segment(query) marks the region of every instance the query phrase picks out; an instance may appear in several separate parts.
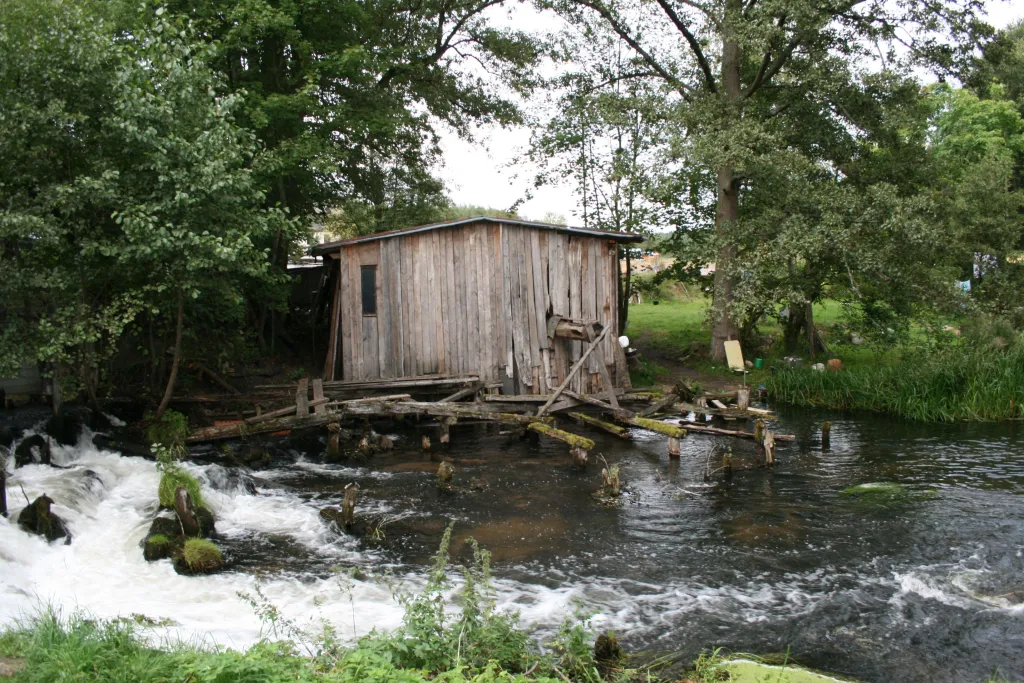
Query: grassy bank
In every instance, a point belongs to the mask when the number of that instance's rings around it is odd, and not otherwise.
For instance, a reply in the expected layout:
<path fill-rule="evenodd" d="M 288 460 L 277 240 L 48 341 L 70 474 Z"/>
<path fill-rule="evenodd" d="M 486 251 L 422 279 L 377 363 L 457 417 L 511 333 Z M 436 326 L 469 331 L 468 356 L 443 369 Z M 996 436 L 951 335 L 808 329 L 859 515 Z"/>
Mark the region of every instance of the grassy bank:
<path fill-rule="evenodd" d="M 925 331 L 919 327 L 910 342 L 896 347 L 842 345 L 831 339 L 832 355 L 844 363 L 840 372 L 815 372 L 809 367 L 786 369 L 779 342 L 782 331 L 776 321 L 768 321 L 759 328 L 759 334 L 776 343 L 760 350 L 743 349 L 748 360 L 761 356 L 766 368 L 749 372 L 748 383 L 765 385 L 772 400 L 799 406 L 843 410 L 867 410 L 919 421 L 992 421 L 1024 418 L 1024 340 L 989 333 L 929 346 Z M 629 332 L 636 345 L 649 357 L 647 373 L 652 381 L 670 382 L 672 370 L 665 365 L 678 362 L 708 374 L 735 377 L 726 367 L 709 361 L 696 347 L 706 350 L 708 331 L 703 325 L 708 301 L 700 299 L 631 306 Z M 837 302 L 825 301 L 815 306 L 815 322 L 827 340 L 830 328 L 841 320 L 842 308 Z"/>
<path fill-rule="evenodd" d="M 766 376 L 765 381 L 770 396 L 775 400 L 795 405 L 843 410 L 868 410 L 920 421 L 990 421 L 1022 418 L 1024 397 L 1024 345 L 1018 342 L 1010 348 L 975 347 L 963 344 L 926 353 L 912 350 L 902 350 L 895 362 L 865 363 L 846 367 L 838 372 L 818 372 L 804 368 L 780 371 Z"/>

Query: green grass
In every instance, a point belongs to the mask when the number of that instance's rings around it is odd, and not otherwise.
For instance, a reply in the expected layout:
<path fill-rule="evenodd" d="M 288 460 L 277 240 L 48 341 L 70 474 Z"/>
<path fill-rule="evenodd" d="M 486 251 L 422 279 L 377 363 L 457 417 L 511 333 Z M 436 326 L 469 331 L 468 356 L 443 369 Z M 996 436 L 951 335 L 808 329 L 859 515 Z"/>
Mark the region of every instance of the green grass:
<path fill-rule="evenodd" d="M 218 547 L 206 539 L 192 538 L 185 541 L 183 552 L 183 559 L 190 570 L 197 572 L 205 572 L 221 567 L 224 562 L 223 556 Z"/>
<path fill-rule="evenodd" d="M 905 348 L 877 363 L 845 364 L 840 372 L 818 372 L 805 368 L 784 370 L 766 377 L 765 382 L 770 396 L 775 400 L 795 405 L 843 410 L 867 410 L 919 421 L 989 421 L 1019 419 L 1024 413 L 1021 408 L 1024 397 L 1024 341 L 1019 341 L 1006 350 L 963 343 L 950 347 L 932 350 Z"/>
<path fill-rule="evenodd" d="M 175 492 L 178 486 L 184 487 L 191 497 L 194 505 L 198 507 L 204 507 L 200 483 L 194 476 L 188 473 L 181 467 L 170 469 L 166 469 L 162 472 L 158 488 L 158 497 L 160 505 L 165 508 L 173 508 Z"/>

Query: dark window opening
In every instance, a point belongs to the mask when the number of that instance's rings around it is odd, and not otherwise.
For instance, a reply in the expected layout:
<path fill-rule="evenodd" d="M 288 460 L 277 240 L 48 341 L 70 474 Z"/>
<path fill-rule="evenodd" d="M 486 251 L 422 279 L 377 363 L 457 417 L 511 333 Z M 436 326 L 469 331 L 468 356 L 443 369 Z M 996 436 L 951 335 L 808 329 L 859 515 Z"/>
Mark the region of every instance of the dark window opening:
<path fill-rule="evenodd" d="M 363 265 L 361 271 L 362 315 L 377 315 L 376 287 L 376 275 L 377 267 L 372 265 Z"/>

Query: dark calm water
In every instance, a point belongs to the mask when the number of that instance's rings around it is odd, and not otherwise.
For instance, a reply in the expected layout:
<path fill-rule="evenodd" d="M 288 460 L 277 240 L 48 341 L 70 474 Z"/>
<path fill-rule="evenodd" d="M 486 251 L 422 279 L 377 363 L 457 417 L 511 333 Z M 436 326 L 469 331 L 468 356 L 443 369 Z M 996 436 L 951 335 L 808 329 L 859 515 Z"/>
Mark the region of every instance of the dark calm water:
<path fill-rule="evenodd" d="M 395 451 L 362 464 L 325 465 L 320 438 L 280 439 L 270 445 L 273 463 L 251 473 L 261 493 L 250 495 L 236 471 L 201 462 L 192 467 L 206 481 L 233 571 L 209 578 L 179 578 L 166 566 L 142 563 L 137 546 L 153 513 L 156 475 L 150 463 L 81 447 L 61 451 L 69 471 L 32 466 L 14 473 L 27 489 L 51 491 L 79 532 L 71 547 L 48 547 L 0 521 L 0 600 L 11 597 L 0 618 L 10 618 L 40 599 L 83 606 L 102 615 L 133 612 L 176 617 L 180 633 L 209 633 L 216 641 L 242 646 L 259 636 L 258 625 L 235 594 L 259 581 L 265 592 L 299 619 L 315 612 L 357 633 L 395 625 L 401 613 L 384 587 L 370 579 L 340 582 L 335 569 L 356 566 L 418 581 L 448 519 L 455 521 L 453 552 L 458 560 L 468 557 L 470 536 L 492 551 L 501 604 L 520 610 L 524 621 L 550 630 L 581 604 L 599 628 L 615 630 L 633 651 L 678 652 L 691 659 L 703 648 L 721 646 L 749 653 L 789 652 L 800 663 L 868 681 L 976 681 L 994 672 L 1024 680 L 1024 608 L 997 596 L 1024 589 L 1024 455 L 1017 425 L 916 425 L 865 415 L 832 415 L 782 409 L 776 429 L 797 435 L 795 444 L 781 444 L 772 471 L 753 467 L 753 444 L 735 439 L 690 435 L 677 462 L 668 458 L 665 439 L 636 432 L 631 442 L 587 432 L 599 443 L 585 472 L 572 468 L 566 446 L 489 426 L 457 427 L 449 446 L 422 453 L 415 424 L 400 429 Z M 361 514 L 392 519 L 378 547 L 334 535 L 317 517 L 319 507 L 339 504 L 343 486 L 354 480 L 362 486 Z M 606 507 L 591 496 L 601 481 L 597 453 L 619 467 L 628 487 L 617 507 Z M 461 493 L 438 494 L 435 474 L 439 457 L 452 459 Z M 102 556 L 108 563 L 100 580 L 126 587 L 101 600 L 90 594 L 89 572 Z M 895 481 L 904 491 L 890 496 L 843 495 L 847 486 Z M 732 477 L 703 475 L 730 447 L 736 468 Z M 821 450 L 819 428 L 825 418 L 833 422 L 830 451 Z M 38 578 L 45 572 L 74 574 L 70 583 Z M 110 560 L 109 543 L 120 534 L 119 555 Z M 473 478 L 487 482 L 485 490 L 469 490 Z M 86 469 L 99 484 L 80 484 Z"/>

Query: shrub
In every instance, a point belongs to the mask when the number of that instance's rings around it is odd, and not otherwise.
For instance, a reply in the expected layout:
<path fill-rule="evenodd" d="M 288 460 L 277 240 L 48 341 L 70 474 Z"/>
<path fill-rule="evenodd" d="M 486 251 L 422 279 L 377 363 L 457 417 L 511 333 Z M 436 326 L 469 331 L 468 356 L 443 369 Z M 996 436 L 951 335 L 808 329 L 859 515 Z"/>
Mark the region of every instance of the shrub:
<path fill-rule="evenodd" d="M 221 567 L 224 563 L 223 555 L 217 546 L 205 539 L 192 538 L 185 542 L 182 556 L 185 563 L 191 571 L 198 572 L 212 571 Z"/>
<path fill-rule="evenodd" d="M 160 444 L 173 449 L 183 448 L 188 432 L 187 417 L 181 413 L 173 410 L 166 410 L 160 418 L 148 412 L 143 419 L 147 422 L 146 433 L 148 441 L 152 444 Z"/>

